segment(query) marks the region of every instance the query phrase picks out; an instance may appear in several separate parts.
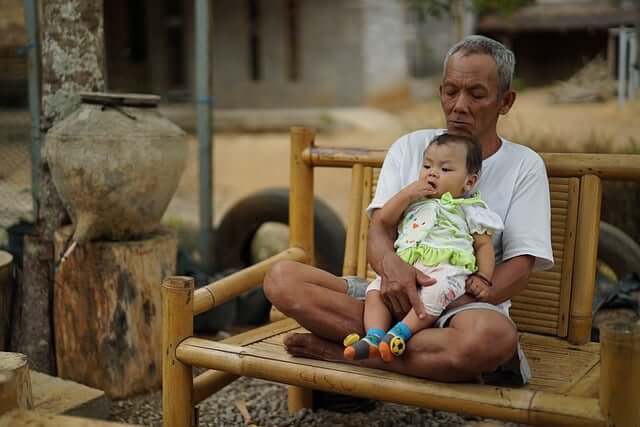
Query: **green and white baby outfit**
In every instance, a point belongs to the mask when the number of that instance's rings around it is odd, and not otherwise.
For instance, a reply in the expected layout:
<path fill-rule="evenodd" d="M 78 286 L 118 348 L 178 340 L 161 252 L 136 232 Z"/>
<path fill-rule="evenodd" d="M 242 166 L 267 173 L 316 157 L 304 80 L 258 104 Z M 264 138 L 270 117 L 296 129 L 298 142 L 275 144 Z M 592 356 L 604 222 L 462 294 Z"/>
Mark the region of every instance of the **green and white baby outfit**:
<path fill-rule="evenodd" d="M 478 194 L 465 198 L 453 198 L 450 193 L 446 193 L 440 198 L 432 198 L 416 201 L 407 208 L 398 226 L 398 236 L 394 245 L 396 252 L 400 258 L 436 280 L 434 285 L 421 288 L 420 295 L 426 310 L 430 315 L 439 316 L 449 303 L 465 293 L 465 279 L 477 269 L 472 234 L 490 234 L 503 229 L 503 222 L 497 214 L 490 210 Z M 379 290 L 381 281 L 379 277 L 369 284 L 366 291 Z"/>

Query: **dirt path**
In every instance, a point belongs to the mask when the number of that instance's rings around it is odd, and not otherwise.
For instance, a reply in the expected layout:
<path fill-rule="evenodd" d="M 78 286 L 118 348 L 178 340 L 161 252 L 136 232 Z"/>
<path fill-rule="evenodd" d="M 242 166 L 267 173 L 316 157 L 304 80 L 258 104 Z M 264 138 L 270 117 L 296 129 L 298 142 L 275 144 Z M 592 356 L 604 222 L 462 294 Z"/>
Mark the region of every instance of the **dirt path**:
<path fill-rule="evenodd" d="M 597 104 L 552 105 L 547 102 L 548 90 L 531 90 L 520 94 L 513 109 L 500 123 L 501 135 L 542 151 L 630 152 L 640 153 L 640 120 L 636 119 L 640 112 L 640 101 L 634 101 L 621 110 L 615 101 Z M 288 183 L 288 135 L 284 133 L 252 134 L 237 134 L 223 133 L 215 135 L 214 172 L 214 203 L 215 223 L 218 223 L 224 212 L 240 199 L 258 190 L 273 187 L 286 187 Z M 440 127 L 443 123 L 439 105 L 436 101 L 413 106 L 394 113 L 399 125 L 389 132 L 345 130 L 317 135 L 317 144 L 327 146 L 354 146 L 384 148 L 406 131 L 423 127 Z M 178 218 L 184 221 L 197 222 L 197 141 L 193 137 L 190 141 L 190 158 L 189 165 L 167 214 L 168 218 Z M 349 176 L 347 171 L 320 171 L 316 182 L 317 194 L 329 204 L 344 219 L 347 214 Z"/>

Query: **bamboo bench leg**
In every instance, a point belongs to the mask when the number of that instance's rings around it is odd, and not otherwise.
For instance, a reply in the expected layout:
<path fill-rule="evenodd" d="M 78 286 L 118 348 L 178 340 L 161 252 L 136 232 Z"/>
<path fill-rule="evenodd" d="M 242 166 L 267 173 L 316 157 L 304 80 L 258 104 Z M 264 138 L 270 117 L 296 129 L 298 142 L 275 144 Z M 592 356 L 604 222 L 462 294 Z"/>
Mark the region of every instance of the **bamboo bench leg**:
<path fill-rule="evenodd" d="M 305 408 L 312 409 L 313 403 L 313 399 L 312 390 L 299 387 L 295 386 L 288 386 L 288 409 L 290 414 L 293 414 Z"/>
<path fill-rule="evenodd" d="M 163 306 L 162 316 L 163 320 L 163 388 L 162 395 L 164 425 L 170 427 L 191 427 L 193 423 L 193 404 L 192 395 L 193 383 L 191 366 L 185 365 L 176 358 L 176 347 L 183 339 L 193 336 L 193 302 L 194 282 L 192 278 L 184 277 L 170 277 L 164 281 L 162 286 Z"/>

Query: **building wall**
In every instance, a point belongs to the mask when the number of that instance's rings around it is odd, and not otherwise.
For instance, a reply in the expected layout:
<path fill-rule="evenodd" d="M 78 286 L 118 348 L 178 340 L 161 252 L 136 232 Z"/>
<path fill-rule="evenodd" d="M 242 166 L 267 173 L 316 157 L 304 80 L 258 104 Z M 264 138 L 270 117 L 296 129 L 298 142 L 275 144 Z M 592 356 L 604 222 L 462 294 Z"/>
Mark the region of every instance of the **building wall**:
<path fill-rule="evenodd" d="M 362 9 L 359 0 L 299 0 L 299 78 L 293 82 L 289 79 L 287 69 L 288 61 L 284 1 L 259 0 L 261 15 L 260 47 L 261 77 L 257 82 L 251 79 L 248 13 L 248 0 L 215 0 L 213 14 L 213 86 L 216 106 L 222 108 L 241 108 L 354 105 L 363 103 L 364 83 L 364 68 L 362 58 Z"/>
<path fill-rule="evenodd" d="M 403 0 L 363 0 L 364 29 L 363 34 L 363 48 L 365 99 L 371 103 L 384 102 L 385 98 L 403 97 L 408 95 L 408 64 L 406 52 L 406 19 L 405 14 L 406 8 Z"/>

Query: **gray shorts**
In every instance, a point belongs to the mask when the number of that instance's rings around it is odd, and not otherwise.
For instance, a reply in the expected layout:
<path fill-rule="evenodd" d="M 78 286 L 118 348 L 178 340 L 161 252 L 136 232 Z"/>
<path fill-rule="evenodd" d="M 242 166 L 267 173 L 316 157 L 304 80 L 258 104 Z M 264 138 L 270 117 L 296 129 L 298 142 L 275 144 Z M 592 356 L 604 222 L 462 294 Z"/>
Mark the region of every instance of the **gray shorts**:
<path fill-rule="evenodd" d="M 510 386 L 526 384 L 531 377 L 531 370 L 525 355 L 518 340 L 517 346 L 517 350 L 512 359 L 493 372 L 482 375 L 484 382 L 496 385 L 505 385 Z M 503 315 L 516 327 L 515 324 L 507 312 L 499 307 L 492 304 L 481 302 L 475 302 L 456 307 L 449 310 L 445 310 L 436 322 L 436 327 L 443 328 L 447 327 L 451 319 L 457 314 L 463 311 L 478 309 L 495 311 Z M 357 276 L 345 276 L 344 278 L 347 284 L 347 294 L 359 300 L 364 300 L 368 283 L 366 280 Z"/>

